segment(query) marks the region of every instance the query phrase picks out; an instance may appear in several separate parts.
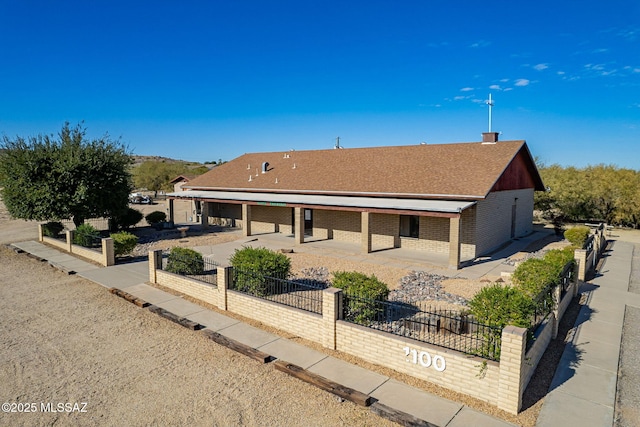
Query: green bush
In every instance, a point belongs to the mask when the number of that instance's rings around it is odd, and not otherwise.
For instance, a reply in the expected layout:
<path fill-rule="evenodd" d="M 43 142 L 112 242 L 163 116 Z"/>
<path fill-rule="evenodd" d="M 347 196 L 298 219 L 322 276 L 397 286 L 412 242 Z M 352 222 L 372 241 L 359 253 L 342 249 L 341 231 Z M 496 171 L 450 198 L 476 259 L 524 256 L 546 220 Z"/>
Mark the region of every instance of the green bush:
<path fill-rule="evenodd" d="M 145 219 L 149 225 L 153 226 L 153 225 L 158 223 L 163 222 L 166 220 L 166 215 L 164 212 L 160 211 L 153 211 L 145 216 Z"/>
<path fill-rule="evenodd" d="M 134 234 L 124 231 L 116 233 L 112 233 L 110 236 L 114 242 L 114 250 L 115 256 L 127 255 L 127 254 L 131 253 L 137 244 L 138 238 Z"/>
<path fill-rule="evenodd" d="M 98 230 L 90 224 L 85 223 L 78 226 L 75 231 L 73 235 L 73 244 L 80 245 L 86 247 L 93 247 L 96 241 L 100 238 L 100 234 Z"/>
<path fill-rule="evenodd" d="M 346 314 L 347 318 L 352 318 L 354 322 L 365 325 L 374 320 L 383 309 L 380 305 L 377 304 L 373 301 L 385 301 L 389 295 L 389 290 L 386 284 L 378 280 L 374 275 L 370 276 L 357 272 L 334 272 L 333 286 L 337 288 L 343 289 L 345 293 L 356 298 L 348 298 L 349 303 L 346 309 Z"/>
<path fill-rule="evenodd" d="M 264 247 L 258 248 L 247 247 L 236 250 L 230 260 L 231 265 L 234 269 L 234 273 L 235 289 L 258 296 L 264 296 L 274 293 L 275 278 L 280 279 L 287 279 L 290 273 L 290 260 L 286 255 L 272 251 Z"/>
<path fill-rule="evenodd" d="M 560 276 L 554 270 L 548 261 L 537 258 L 533 258 L 525 261 L 516 268 L 512 275 L 512 282 L 530 298 L 535 298 L 548 286 L 558 282 Z"/>
<path fill-rule="evenodd" d="M 143 213 L 136 209 L 128 207 L 126 211 L 122 215 L 116 216 L 112 218 L 112 225 L 113 229 L 117 230 L 122 229 L 128 229 L 134 226 L 138 223 L 144 218 Z"/>
<path fill-rule="evenodd" d="M 173 273 L 187 275 L 199 275 L 204 273 L 204 263 L 203 256 L 198 252 L 189 248 L 175 247 L 171 249 L 168 259 L 166 271 Z"/>
<path fill-rule="evenodd" d="M 483 328 L 483 339 L 482 346 L 478 350 L 478 356 L 499 358 L 500 354 L 502 329 L 508 325 L 529 328 L 535 311 L 536 303 L 519 288 L 507 286 L 502 286 L 498 283 L 481 289 L 469 302 L 470 312 L 479 323 L 495 327 L 496 329 Z"/>
<path fill-rule="evenodd" d="M 55 221 L 51 221 L 46 223 L 42 225 L 43 233 L 44 235 L 50 237 L 56 237 L 63 231 L 64 227 L 62 223 Z"/>
<path fill-rule="evenodd" d="M 580 248 L 583 248 L 586 241 L 590 233 L 590 228 L 587 226 L 578 226 L 567 229 L 564 233 L 564 236 L 571 244 Z"/>

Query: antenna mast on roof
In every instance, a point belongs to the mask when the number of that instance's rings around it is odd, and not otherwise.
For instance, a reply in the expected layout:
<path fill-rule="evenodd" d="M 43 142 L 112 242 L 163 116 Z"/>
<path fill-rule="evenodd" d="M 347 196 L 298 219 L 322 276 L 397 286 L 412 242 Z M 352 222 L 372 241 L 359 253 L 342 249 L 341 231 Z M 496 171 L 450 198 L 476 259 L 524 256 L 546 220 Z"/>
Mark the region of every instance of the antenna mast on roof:
<path fill-rule="evenodd" d="M 340 137 L 338 137 L 340 136 L 336 137 L 336 143 L 334 147 L 334 149 L 341 149 L 342 147 L 340 145 Z"/>
<path fill-rule="evenodd" d="M 489 94 L 489 99 L 486 101 L 484 102 L 489 106 L 488 119 L 488 132 L 493 132 L 491 131 L 492 123 L 492 108 L 494 105 L 494 101 L 492 100 L 492 96 L 493 95 Z"/>

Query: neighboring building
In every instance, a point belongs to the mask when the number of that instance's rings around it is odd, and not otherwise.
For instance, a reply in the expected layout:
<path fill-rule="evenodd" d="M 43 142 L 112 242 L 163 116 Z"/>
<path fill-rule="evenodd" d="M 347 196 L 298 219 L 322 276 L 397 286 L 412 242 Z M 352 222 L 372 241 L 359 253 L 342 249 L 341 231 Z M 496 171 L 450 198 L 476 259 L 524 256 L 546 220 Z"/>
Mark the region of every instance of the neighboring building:
<path fill-rule="evenodd" d="M 497 133 L 483 133 L 484 142 L 301 151 L 294 151 L 245 154 L 189 181 L 183 187 L 183 191 L 169 194 L 171 215 L 173 200 L 191 200 L 200 208 L 203 224 L 208 224 L 210 218 L 244 228 L 244 235 L 259 233 L 281 233 L 292 235 L 297 243 L 303 244 L 306 236 L 358 243 L 366 254 L 374 250 L 402 248 L 448 255 L 450 268 L 460 268 L 461 261 L 470 260 L 488 253 L 514 238 L 532 233 L 533 191 L 544 191 L 544 186 L 533 159 L 524 141 L 497 142 Z"/>
<path fill-rule="evenodd" d="M 182 191 L 184 185 L 188 183 L 198 175 L 180 175 L 178 176 L 169 182 L 174 186 L 174 190 L 175 192 L 179 191 Z"/>

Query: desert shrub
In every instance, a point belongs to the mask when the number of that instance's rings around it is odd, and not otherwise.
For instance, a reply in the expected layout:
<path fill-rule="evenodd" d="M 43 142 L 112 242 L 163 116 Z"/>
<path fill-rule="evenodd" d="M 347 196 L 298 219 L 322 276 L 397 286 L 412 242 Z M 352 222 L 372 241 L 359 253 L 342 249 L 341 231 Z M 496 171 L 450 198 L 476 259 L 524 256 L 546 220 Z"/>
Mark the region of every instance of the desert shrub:
<path fill-rule="evenodd" d="M 50 237 L 56 237 L 63 231 L 64 227 L 62 223 L 55 221 L 51 221 L 46 223 L 42 225 L 43 233 L 44 235 Z"/>
<path fill-rule="evenodd" d="M 120 229 L 128 229 L 134 226 L 143 219 L 144 215 L 139 210 L 129 207 L 128 207 L 126 211 L 121 215 L 116 216 L 112 218 L 112 227 L 117 230 Z"/>
<path fill-rule="evenodd" d="M 548 286 L 558 282 L 559 278 L 559 274 L 555 272 L 549 262 L 538 258 L 533 258 L 525 261 L 516 268 L 512 275 L 512 282 L 530 298 L 535 298 Z"/>
<path fill-rule="evenodd" d="M 578 226 L 567 229 L 564 233 L 564 236 L 571 244 L 580 248 L 583 248 L 586 241 L 590 233 L 590 228 L 587 226 Z"/>
<path fill-rule="evenodd" d="M 110 236 L 114 242 L 114 250 L 115 256 L 119 256 L 128 254 L 132 252 L 136 245 L 138 240 L 137 236 L 131 233 L 124 231 L 116 233 L 112 233 Z"/>
<path fill-rule="evenodd" d="M 496 283 L 480 290 L 469 302 L 470 312 L 479 323 L 495 327 L 498 329 L 483 329 L 483 344 L 478 350 L 478 355 L 500 357 L 501 329 L 508 325 L 526 328 L 530 328 L 536 305 L 535 302 L 520 289 Z"/>
<path fill-rule="evenodd" d="M 153 225 L 158 223 L 163 222 L 166 220 L 166 213 L 165 213 L 161 211 L 153 211 L 145 216 L 145 219 L 149 225 Z"/>
<path fill-rule="evenodd" d="M 241 249 L 237 249 L 230 259 L 231 266 L 234 268 L 234 275 L 235 289 L 240 291 L 245 292 L 258 296 L 265 296 L 273 293 L 273 289 L 275 284 L 275 279 L 287 279 L 290 273 L 290 260 L 286 255 L 272 251 L 264 247 L 258 248 L 246 247 Z"/>
<path fill-rule="evenodd" d="M 348 319 L 360 324 L 367 324 L 376 318 L 385 309 L 374 301 L 385 301 L 389 295 L 389 290 L 386 284 L 377 279 L 374 275 L 370 276 L 357 272 L 334 272 L 333 286 L 344 290 L 349 296 L 345 314 Z"/>
<path fill-rule="evenodd" d="M 168 257 L 166 271 L 173 273 L 185 275 L 199 275 L 204 273 L 204 260 L 202 255 L 197 251 L 187 248 L 175 247 L 172 248 Z"/>
<path fill-rule="evenodd" d="M 93 247 L 95 242 L 100 238 L 100 234 L 98 230 L 90 224 L 85 223 L 78 226 L 75 231 L 73 235 L 73 244 L 80 245 L 86 247 Z"/>

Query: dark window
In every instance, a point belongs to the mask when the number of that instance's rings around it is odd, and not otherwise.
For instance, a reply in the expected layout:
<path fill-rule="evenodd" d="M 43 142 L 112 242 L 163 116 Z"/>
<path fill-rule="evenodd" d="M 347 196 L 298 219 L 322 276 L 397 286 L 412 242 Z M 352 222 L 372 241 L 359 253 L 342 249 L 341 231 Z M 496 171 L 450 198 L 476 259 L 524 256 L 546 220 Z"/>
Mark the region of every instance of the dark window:
<path fill-rule="evenodd" d="M 400 215 L 400 236 L 405 237 L 419 238 L 419 216 L 411 215 Z"/>

